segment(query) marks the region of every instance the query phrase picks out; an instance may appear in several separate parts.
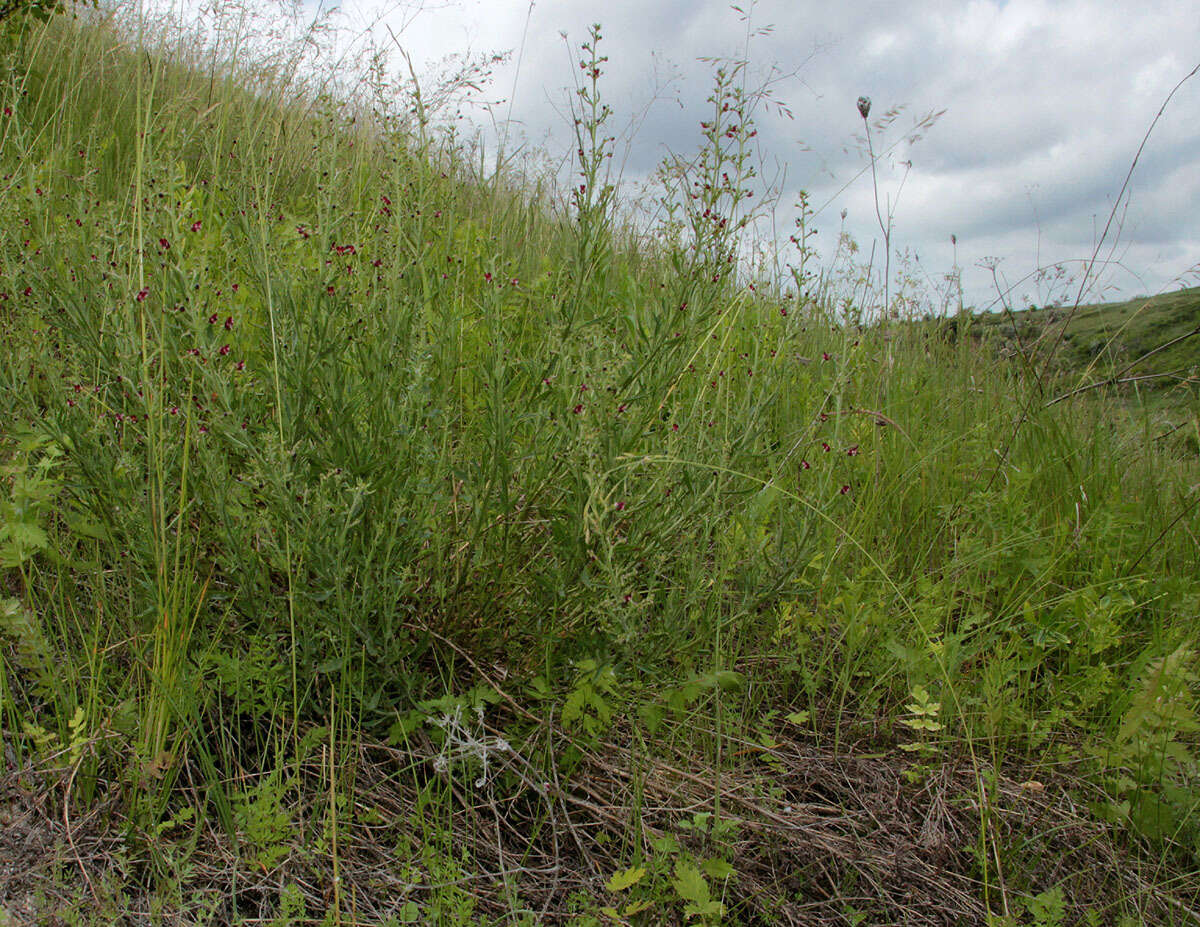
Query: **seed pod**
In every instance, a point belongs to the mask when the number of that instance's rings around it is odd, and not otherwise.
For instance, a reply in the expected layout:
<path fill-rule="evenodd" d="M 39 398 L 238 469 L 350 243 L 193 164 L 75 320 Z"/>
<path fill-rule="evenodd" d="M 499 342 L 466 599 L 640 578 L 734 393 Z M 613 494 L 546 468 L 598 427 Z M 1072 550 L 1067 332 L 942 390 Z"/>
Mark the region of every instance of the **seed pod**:
<path fill-rule="evenodd" d="M 871 100 L 865 96 L 860 96 L 857 101 L 857 107 L 861 117 L 865 120 L 868 118 L 871 107 Z"/>

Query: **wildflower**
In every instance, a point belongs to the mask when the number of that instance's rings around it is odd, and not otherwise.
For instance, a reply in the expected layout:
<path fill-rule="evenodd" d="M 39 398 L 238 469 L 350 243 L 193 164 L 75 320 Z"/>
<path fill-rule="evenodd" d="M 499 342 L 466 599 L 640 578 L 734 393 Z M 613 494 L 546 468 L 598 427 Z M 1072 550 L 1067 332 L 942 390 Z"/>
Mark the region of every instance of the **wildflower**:
<path fill-rule="evenodd" d="M 615 506 L 617 511 L 624 511 L 626 507 L 625 501 L 618 501 Z"/>
<path fill-rule="evenodd" d="M 194 233 L 200 231 L 202 224 L 200 220 L 197 220 L 192 223 L 190 227 L 190 231 Z"/>
<path fill-rule="evenodd" d="M 148 288 L 143 288 L 138 291 L 135 297 L 137 302 L 143 302 L 147 298 L 148 294 Z"/>
<path fill-rule="evenodd" d="M 821 442 L 821 447 L 823 451 L 827 453 L 831 451 L 831 446 L 826 442 Z"/>
<path fill-rule="evenodd" d="M 800 461 L 800 468 L 803 470 L 808 470 L 812 468 L 810 462 L 805 459 Z"/>
<path fill-rule="evenodd" d="M 858 445 L 854 445 L 846 449 L 846 454 L 849 456 L 856 456 L 860 453 Z"/>
<path fill-rule="evenodd" d="M 572 410 L 574 414 L 580 414 L 583 410 L 585 406 L 581 403 L 574 405 L 573 410 Z"/>
<path fill-rule="evenodd" d="M 230 331 L 233 326 L 233 319 L 231 315 L 225 319 L 224 326 L 223 326 L 226 331 Z"/>
<path fill-rule="evenodd" d="M 220 356 L 227 356 L 230 351 L 230 344 L 225 344 L 220 347 L 218 352 Z"/>
<path fill-rule="evenodd" d="M 159 247 L 164 251 L 169 250 L 171 246 L 169 242 L 166 238 L 159 238 Z"/>
<path fill-rule="evenodd" d="M 839 490 L 839 494 L 844 495 L 849 494 L 851 488 L 849 484 L 843 484 Z"/>
<path fill-rule="evenodd" d="M 861 116 L 865 121 L 869 116 L 871 105 L 871 99 L 865 96 L 860 96 L 857 101 L 857 107 Z"/>
<path fill-rule="evenodd" d="M 826 352 L 822 352 L 822 357 L 823 361 L 830 361 L 831 357 L 830 353 Z"/>

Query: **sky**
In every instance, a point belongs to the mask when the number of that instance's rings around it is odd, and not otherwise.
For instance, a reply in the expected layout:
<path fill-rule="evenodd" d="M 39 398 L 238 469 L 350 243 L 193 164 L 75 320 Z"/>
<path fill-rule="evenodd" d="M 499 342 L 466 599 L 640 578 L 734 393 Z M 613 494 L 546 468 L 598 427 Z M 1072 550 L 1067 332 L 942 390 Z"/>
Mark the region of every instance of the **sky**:
<path fill-rule="evenodd" d="M 907 254 L 907 271 L 937 291 L 958 266 L 966 300 L 979 308 L 997 308 L 1000 293 L 1015 306 L 1075 300 L 1081 273 L 1117 207 L 1088 284 L 1088 299 L 1129 298 L 1200 282 L 1200 74 L 1184 80 L 1200 63 L 1200 13 L 1193 0 L 920 0 L 909 2 L 769 0 L 733 7 L 725 0 L 440 0 L 385 7 L 382 0 L 345 0 L 340 13 L 356 30 L 369 29 L 387 46 L 401 46 L 427 84 L 468 56 L 506 55 L 464 113 L 495 141 L 497 132 L 506 135 L 508 147 L 560 165 L 574 147 L 568 109 L 581 45 L 593 21 L 603 25 L 602 52 L 610 57 L 600 85 L 618 138 L 613 163 L 630 191 L 648 180 L 667 153 L 695 154 L 716 58 L 747 59 L 749 86 L 766 86 L 778 107 L 761 106 L 756 122 L 762 175 L 781 186 L 776 233 L 786 238 L 799 189 L 807 190 L 816 215 L 816 246 L 823 265 L 832 265 L 843 229 L 881 263 L 884 245 L 857 97 L 870 97 L 879 204 L 885 224 L 890 211 L 893 266 Z M 1117 197 L 1145 138 L 1124 198 Z M 879 116 L 899 110 L 888 126 L 876 126 Z M 1174 94 L 1147 139 L 1151 124 L 1174 89 Z"/>

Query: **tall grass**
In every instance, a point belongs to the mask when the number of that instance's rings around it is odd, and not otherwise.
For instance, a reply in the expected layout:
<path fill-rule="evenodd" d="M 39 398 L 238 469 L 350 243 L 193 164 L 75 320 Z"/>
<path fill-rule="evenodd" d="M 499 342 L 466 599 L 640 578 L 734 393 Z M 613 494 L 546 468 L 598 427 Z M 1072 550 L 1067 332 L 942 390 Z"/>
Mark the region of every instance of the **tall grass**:
<path fill-rule="evenodd" d="M 6 475 L 0 554 L 5 569 L 0 683 L 6 752 L 25 781 L 65 768 L 61 807 L 83 814 L 102 786 L 116 789 L 108 814 L 156 864 L 144 883 L 165 886 L 192 816 L 216 820 L 242 866 L 269 872 L 300 852 L 300 833 L 332 862 L 331 922 L 356 923 L 340 874 L 353 831 L 375 826 L 353 799 L 366 745 L 390 743 L 426 814 L 402 862 L 451 887 L 471 868 L 455 845 L 464 775 L 488 782 L 490 756 L 515 756 L 559 790 L 616 740 L 639 767 L 696 761 L 716 820 L 748 775 L 767 790 L 775 767 L 745 765 L 786 734 L 828 751 L 890 756 L 915 788 L 968 757 L 976 799 L 973 877 L 987 909 L 1015 916 L 1020 897 L 1043 898 L 1038 865 L 1000 842 L 1001 771 L 1048 779 L 1060 763 L 1107 797 L 1100 808 L 1185 897 L 1200 841 L 1195 815 L 1196 463 L 1113 419 L 1113 398 L 1096 393 L 1044 409 L 1026 402 L 1033 385 L 960 315 L 955 329 L 904 322 L 875 325 L 830 284 L 809 294 L 735 269 L 752 121 L 734 69 L 718 72 L 698 156 L 674 162 L 659 239 L 641 244 L 621 226 L 608 177 L 599 29 L 592 33 L 577 125 L 584 188 L 569 199 L 505 173 L 481 177 L 469 149 L 429 127 L 352 107 L 305 85 L 294 57 L 237 65 L 238 30 L 205 47 L 156 26 L 133 42 L 127 12 L 27 27 L 7 45 L 0 152 L 0 267 Z M 708 896 L 719 866 L 700 871 L 676 846 L 654 885 L 654 917 L 753 920 L 757 895 Z M 483 917 L 471 897 L 434 889 L 395 909 L 425 920 Z M 588 845 L 637 870 L 653 828 L 634 819 L 619 848 Z M 532 831 L 585 847 L 551 802 Z M 505 870 L 494 907 L 523 912 L 518 873 Z M 1076 886 L 1070 898 L 1112 921 L 1116 912 Z M 302 920 L 295 895 L 278 894 L 270 909 Z M 850 280 L 865 269 L 843 264 L 825 276 Z M 688 200 L 693 179 L 712 192 Z"/>

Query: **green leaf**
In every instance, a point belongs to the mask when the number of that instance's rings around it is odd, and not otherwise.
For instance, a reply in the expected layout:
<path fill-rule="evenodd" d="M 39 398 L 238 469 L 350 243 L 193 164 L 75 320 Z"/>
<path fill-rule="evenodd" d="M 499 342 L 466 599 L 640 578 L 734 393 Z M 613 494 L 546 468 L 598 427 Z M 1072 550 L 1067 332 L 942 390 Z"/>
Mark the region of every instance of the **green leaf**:
<path fill-rule="evenodd" d="M 685 918 L 689 919 L 696 916 L 704 917 L 713 916 L 720 917 L 724 915 L 725 911 L 725 906 L 719 901 L 712 900 L 699 904 L 690 904 L 686 905 L 684 910 Z"/>
<path fill-rule="evenodd" d="M 701 864 L 701 868 L 710 878 L 723 880 L 730 877 L 735 873 L 735 869 L 730 863 L 719 857 L 706 860 Z"/>
<path fill-rule="evenodd" d="M 615 873 L 606 884 L 606 888 L 610 891 L 616 892 L 623 891 L 639 883 L 644 877 L 647 871 L 645 867 L 634 867 Z"/>
<path fill-rule="evenodd" d="M 730 670 L 722 670 L 714 674 L 717 686 L 723 691 L 738 691 L 745 687 L 745 678 L 743 674 Z"/>
<path fill-rule="evenodd" d="M 678 859 L 675 865 L 675 878 L 670 881 L 676 892 L 682 900 L 701 906 L 709 904 L 710 898 L 710 892 L 709 887 L 700 869 L 684 859 Z"/>

